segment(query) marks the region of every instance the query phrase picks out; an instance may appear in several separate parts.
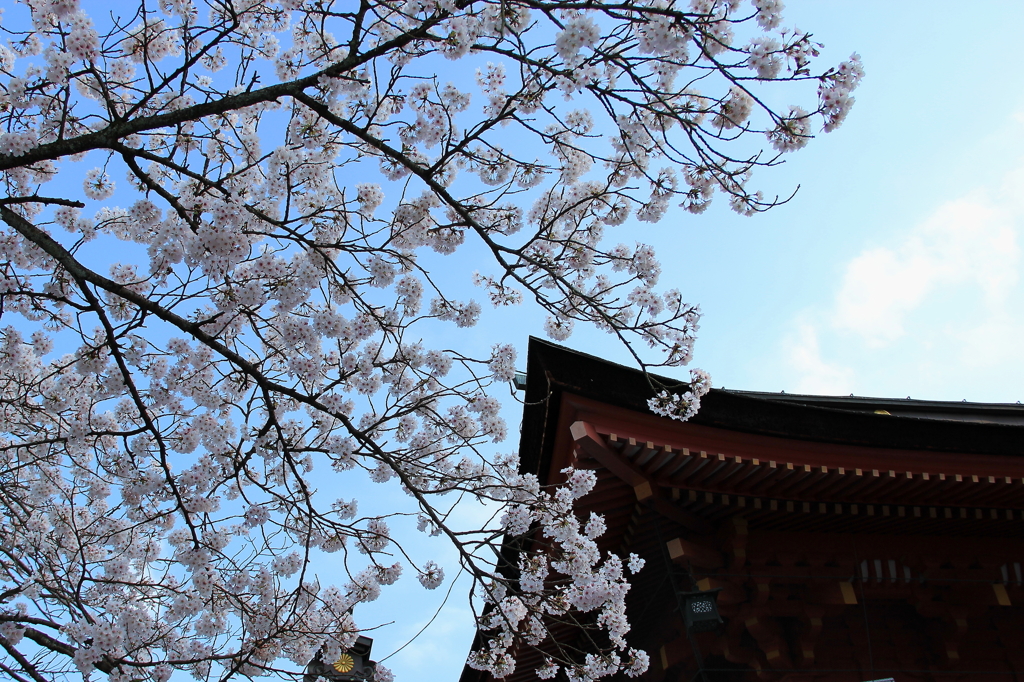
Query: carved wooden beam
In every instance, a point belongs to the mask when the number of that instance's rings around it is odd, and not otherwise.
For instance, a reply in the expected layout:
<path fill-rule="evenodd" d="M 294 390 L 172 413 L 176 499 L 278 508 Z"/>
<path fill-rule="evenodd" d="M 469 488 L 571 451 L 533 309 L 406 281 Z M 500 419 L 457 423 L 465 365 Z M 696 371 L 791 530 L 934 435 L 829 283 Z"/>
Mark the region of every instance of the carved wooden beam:
<path fill-rule="evenodd" d="M 714 549 L 679 538 L 667 541 L 667 547 L 670 558 L 677 563 L 689 562 L 690 564 L 704 568 L 720 568 L 726 564 L 721 553 Z"/>
<path fill-rule="evenodd" d="M 639 486 L 652 487 L 646 477 L 626 460 L 608 448 L 603 438 L 590 423 L 576 420 L 570 427 L 570 432 L 577 445 L 588 455 L 592 457 L 608 469 L 611 473 L 636 489 Z"/>
<path fill-rule="evenodd" d="M 721 578 L 706 577 L 696 582 L 698 590 L 706 591 L 714 589 L 721 589 L 716 602 L 720 605 L 738 604 L 746 602 L 748 597 L 747 593 L 743 586 L 734 581 Z"/>
<path fill-rule="evenodd" d="M 713 527 L 702 519 L 682 509 L 664 497 L 656 482 L 648 478 L 644 472 L 622 456 L 610 449 L 604 439 L 589 422 L 577 421 L 570 426 L 570 432 L 577 446 L 585 453 L 597 461 L 619 479 L 632 487 L 638 501 L 648 505 L 665 517 L 691 530 L 701 533 L 710 533 Z"/>
<path fill-rule="evenodd" d="M 689 529 L 702 534 L 709 534 L 712 530 L 711 524 L 697 516 L 681 508 L 677 505 L 666 499 L 661 494 L 657 494 L 646 500 L 646 501 L 653 509 L 666 518 L 675 522 Z"/>

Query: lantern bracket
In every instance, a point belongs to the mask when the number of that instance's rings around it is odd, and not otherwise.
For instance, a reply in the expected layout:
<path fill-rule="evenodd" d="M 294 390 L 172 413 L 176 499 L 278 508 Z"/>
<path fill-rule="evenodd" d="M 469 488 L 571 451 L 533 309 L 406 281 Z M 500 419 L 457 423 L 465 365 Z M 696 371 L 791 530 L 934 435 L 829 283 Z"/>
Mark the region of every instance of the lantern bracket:
<path fill-rule="evenodd" d="M 723 588 L 716 588 L 709 590 L 701 590 L 689 592 L 680 592 L 678 596 L 683 613 L 684 624 L 688 633 L 696 633 L 712 631 L 718 628 L 723 622 L 718 610 L 717 602 L 718 594 Z"/>

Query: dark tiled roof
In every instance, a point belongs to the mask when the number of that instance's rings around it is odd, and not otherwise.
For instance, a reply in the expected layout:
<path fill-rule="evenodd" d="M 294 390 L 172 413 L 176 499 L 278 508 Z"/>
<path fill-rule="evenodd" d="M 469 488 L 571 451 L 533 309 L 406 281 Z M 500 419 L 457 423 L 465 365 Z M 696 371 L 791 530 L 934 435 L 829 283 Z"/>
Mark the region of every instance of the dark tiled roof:
<path fill-rule="evenodd" d="M 1024 405 L 996 404 L 851 397 L 812 396 L 714 389 L 703 399 L 701 409 L 691 422 L 743 432 L 821 442 L 891 448 L 1002 455 L 1024 455 Z M 658 384 L 670 387 L 681 382 L 656 375 L 649 378 L 640 371 L 531 337 L 529 348 L 526 401 L 528 406 L 524 411 L 523 454 L 540 444 L 538 427 L 553 427 L 544 397 L 563 391 L 648 413 L 647 403 Z"/>

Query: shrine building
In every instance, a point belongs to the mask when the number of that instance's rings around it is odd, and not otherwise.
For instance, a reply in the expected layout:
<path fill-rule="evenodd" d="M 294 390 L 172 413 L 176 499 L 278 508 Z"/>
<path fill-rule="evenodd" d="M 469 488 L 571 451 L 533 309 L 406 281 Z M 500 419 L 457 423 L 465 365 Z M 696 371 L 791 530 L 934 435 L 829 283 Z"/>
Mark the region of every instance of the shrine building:
<path fill-rule="evenodd" d="M 598 541 L 603 551 L 643 556 L 647 565 L 631 581 L 627 615 L 632 625 L 628 643 L 649 653 L 651 665 L 644 682 L 861 682 L 892 679 L 896 682 L 1024 682 L 1024 405 L 795 395 L 712 389 L 695 418 L 684 423 L 653 415 L 646 405 L 654 390 L 642 372 L 531 338 L 527 368 L 521 448 L 522 467 L 547 483 L 558 483 L 566 466 L 594 469 L 599 480 L 594 490 L 579 501 L 581 519 L 593 511 L 604 514 L 609 529 Z M 683 593 L 714 590 L 722 623 L 708 632 L 688 632 L 682 615 Z M 511 682 L 535 681 L 544 651 L 521 649 Z M 486 682 L 492 678 L 467 667 L 461 682 Z"/>

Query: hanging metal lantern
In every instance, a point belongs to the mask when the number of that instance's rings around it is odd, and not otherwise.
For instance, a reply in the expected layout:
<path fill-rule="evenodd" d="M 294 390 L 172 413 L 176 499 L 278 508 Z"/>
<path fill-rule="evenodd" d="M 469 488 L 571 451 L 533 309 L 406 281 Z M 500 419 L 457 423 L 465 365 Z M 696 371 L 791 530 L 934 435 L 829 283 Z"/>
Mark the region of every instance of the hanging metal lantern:
<path fill-rule="evenodd" d="M 719 613 L 717 605 L 717 597 L 722 588 L 716 588 L 711 590 L 680 593 L 685 626 L 688 633 L 697 633 L 715 630 L 723 621 Z"/>
<path fill-rule="evenodd" d="M 308 664 L 302 682 L 316 682 L 320 677 L 331 682 L 338 681 L 359 681 L 372 679 L 375 670 L 376 662 L 369 660 L 373 640 L 367 637 L 359 636 L 355 644 L 341 655 L 336 661 L 325 663 L 322 659 L 322 650 L 318 652 L 312 661 Z"/>

